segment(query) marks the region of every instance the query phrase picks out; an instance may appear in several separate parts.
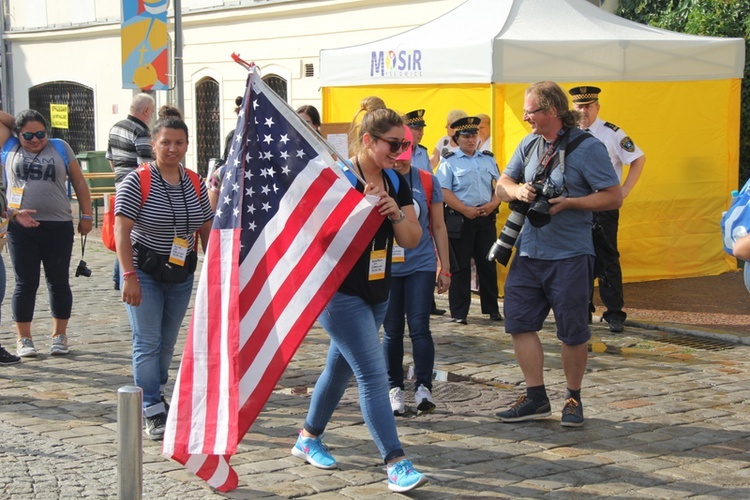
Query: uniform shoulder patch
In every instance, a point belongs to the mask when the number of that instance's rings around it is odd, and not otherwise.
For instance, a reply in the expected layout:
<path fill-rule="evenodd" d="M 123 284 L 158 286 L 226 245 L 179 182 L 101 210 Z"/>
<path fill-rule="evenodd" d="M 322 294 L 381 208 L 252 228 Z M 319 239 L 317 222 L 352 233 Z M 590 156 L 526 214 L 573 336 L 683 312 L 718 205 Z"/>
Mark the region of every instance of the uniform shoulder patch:
<path fill-rule="evenodd" d="M 443 153 L 442 157 L 444 158 L 448 158 L 456 154 L 455 153 L 454 151 L 448 151 L 444 153 Z"/>
<path fill-rule="evenodd" d="M 494 155 L 491 151 L 487 150 L 483 150 L 482 153 L 483 154 L 492 157 L 494 157 Z"/>
<path fill-rule="evenodd" d="M 614 124 L 609 122 L 605 122 L 604 125 L 605 126 L 613 130 L 614 131 L 618 131 L 619 129 L 619 127 L 618 126 Z"/>
<path fill-rule="evenodd" d="M 421 144 L 417 144 L 417 148 L 418 147 L 425 150 L 426 151 L 427 151 L 427 147 L 425 147 L 425 146 Z"/>
<path fill-rule="evenodd" d="M 635 148 L 634 142 L 628 137 L 630 136 L 625 136 L 620 143 L 621 148 L 630 153 L 634 152 Z"/>

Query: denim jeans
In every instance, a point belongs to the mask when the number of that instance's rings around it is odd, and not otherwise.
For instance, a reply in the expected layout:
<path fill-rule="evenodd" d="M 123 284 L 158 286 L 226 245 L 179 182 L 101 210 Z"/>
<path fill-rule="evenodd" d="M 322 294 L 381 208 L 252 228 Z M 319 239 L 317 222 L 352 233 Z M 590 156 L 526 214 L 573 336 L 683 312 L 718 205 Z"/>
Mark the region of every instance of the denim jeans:
<path fill-rule="evenodd" d="M 371 306 L 361 298 L 336 292 L 318 319 L 331 338 L 325 369 L 316 383 L 304 428 L 313 435 L 322 435 L 347 386 L 353 373 L 358 385 L 360 406 L 366 424 L 385 462 L 404 454 L 397 434 L 395 419 L 389 401 L 387 379 L 383 352 L 378 333 L 387 309 L 388 301 Z"/>
<path fill-rule="evenodd" d="M 2 257 L 0 254 L 0 306 L 3 304 L 5 296 L 6 290 L 6 268 Z M 0 325 L 1 323 L 1 316 L 0 318 Z"/>
<path fill-rule="evenodd" d="M 144 416 L 149 417 L 166 411 L 161 401 L 161 393 L 167 384 L 169 368 L 171 363 L 176 342 L 192 293 L 194 275 L 190 275 L 186 282 L 174 284 L 157 283 L 148 273 L 137 270 L 142 295 L 140 305 L 136 307 L 125 304 L 132 329 L 133 355 L 132 361 L 135 384 L 143 390 L 143 402 Z M 125 285 L 121 278 L 121 286 Z"/>
<path fill-rule="evenodd" d="M 390 388 L 404 388 L 404 376 L 403 365 L 405 324 L 408 324 L 409 334 L 412 344 L 412 355 L 415 367 L 415 392 L 420 384 L 431 390 L 435 351 L 429 324 L 430 313 L 432 306 L 435 271 L 419 271 L 403 277 L 392 276 L 389 304 L 384 323 L 383 345 L 386 361 Z"/>
<path fill-rule="evenodd" d="M 33 321 L 37 292 L 40 280 L 40 265 L 44 268 L 52 316 L 58 319 L 70 319 L 72 307 L 72 293 L 69 282 L 69 271 L 74 238 L 74 230 L 72 222 L 57 222 L 41 221 L 38 227 L 26 228 L 15 222 L 9 223 L 8 234 L 11 260 L 13 264 L 15 277 L 15 287 L 12 299 L 13 319 L 18 322 L 27 323 Z"/>

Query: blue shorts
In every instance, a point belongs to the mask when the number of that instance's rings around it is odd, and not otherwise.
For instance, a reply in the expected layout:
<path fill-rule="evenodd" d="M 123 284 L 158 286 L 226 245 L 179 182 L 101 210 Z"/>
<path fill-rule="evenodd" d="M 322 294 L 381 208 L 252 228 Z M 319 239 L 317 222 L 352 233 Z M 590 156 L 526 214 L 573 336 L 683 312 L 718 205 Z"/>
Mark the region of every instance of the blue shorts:
<path fill-rule="evenodd" d="M 560 260 L 542 260 L 518 256 L 513 259 L 504 287 L 505 295 L 504 299 L 505 331 L 510 334 L 516 334 L 539 331 L 551 309 L 554 313 L 557 330 L 557 336 L 564 344 L 573 346 L 585 343 L 589 340 L 591 335 L 588 323 L 589 310 L 588 308 L 593 286 L 594 255 L 582 255 Z"/>

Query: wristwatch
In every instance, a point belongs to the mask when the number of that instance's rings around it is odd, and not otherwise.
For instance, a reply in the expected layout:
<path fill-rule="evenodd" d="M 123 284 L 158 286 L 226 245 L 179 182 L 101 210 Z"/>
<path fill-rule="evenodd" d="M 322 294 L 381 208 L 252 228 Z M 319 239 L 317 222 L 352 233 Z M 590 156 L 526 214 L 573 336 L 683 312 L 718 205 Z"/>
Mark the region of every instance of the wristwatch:
<path fill-rule="evenodd" d="M 392 224 L 397 224 L 401 222 L 405 219 L 405 216 L 402 210 L 399 209 L 399 218 L 397 219 L 393 219 L 389 217 L 389 221 L 390 220 Z"/>

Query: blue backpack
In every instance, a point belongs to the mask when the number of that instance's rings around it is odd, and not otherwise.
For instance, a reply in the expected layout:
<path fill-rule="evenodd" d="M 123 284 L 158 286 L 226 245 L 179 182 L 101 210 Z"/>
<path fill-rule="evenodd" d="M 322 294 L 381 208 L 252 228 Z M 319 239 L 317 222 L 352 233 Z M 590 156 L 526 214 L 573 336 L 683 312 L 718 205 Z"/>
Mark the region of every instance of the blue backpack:
<path fill-rule="evenodd" d="M 66 169 L 66 173 L 68 177 L 67 188 L 68 199 L 72 197 L 69 167 L 69 161 L 66 149 L 61 139 L 53 138 L 49 138 L 48 141 L 62 158 Z M 14 148 L 21 144 L 16 136 L 11 136 L 4 144 L 0 153 L 0 162 L 5 167 L 8 153 Z M 3 173 L 6 185 L 7 187 L 7 179 L 4 168 Z"/>
<path fill-rule="evenodd" d="M 352 185 L 352 186 L 356 187 L 358 180 L 352 171 L 352 166 L 349 161 L 340 161 L 338 162 L 341 168 Z M 389 178 L 397 194 L 401 183 L 399 177 L 396 172 L 390 169 L 384 169 L 385 173 Z"/>

